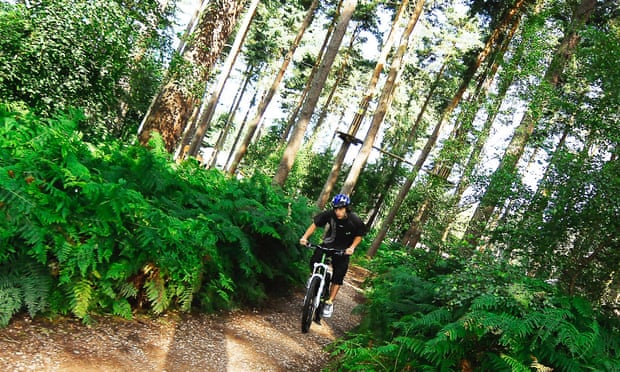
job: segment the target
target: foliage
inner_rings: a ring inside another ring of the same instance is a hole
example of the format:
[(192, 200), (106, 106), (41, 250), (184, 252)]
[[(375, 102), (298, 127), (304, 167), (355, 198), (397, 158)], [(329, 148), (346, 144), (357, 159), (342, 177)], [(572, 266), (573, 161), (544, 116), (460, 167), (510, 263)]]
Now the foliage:
[(617, 370), (618, 360), (620, 325), (617, 318), (595, 308), (582, 297), (565, 295), (555, 287), (542, 281), (521, 275), (522, 268), (512, 266), (489, 255), (480, 254), (467, 261), (441, 258), (431, 252), (417, 251), (411, 254), (396, 249), (389, 251), (381, 250), (373, 265), (378, 273), (369, 284), (368, 301), (361, 309), (364, 319), (359, 329), (347, 339), (337, 342), (332, 348), (333, 354), (337, 356), (335, 370), (391, 371), (414, 370), (427, 371), (467, 369), (479, 370), (510, 371), (548, 370), (569, 371), (591, 370), (610, 371)]
[(47, 115), (77, 107), (83, 109), (88, 117), (88, 121), (82, 121), (82, 130), (88, 134), (101, 133), (117, 137), (126, 138), (136, 130), (135, 124), (145, 112), (159, 83), (164, 60), (169, 53), (168, 38), (161, 30), (169, 25), (165, 14), (160, 11), (158, 2), (153, 0), (133, 3), (106, 1), (61, 0), (57, 1), (35, 1), (29, 6), (0, 3), (0, 94), (6, 101), (21, 101), (38, 112)]
[[(309, 152), (305, 146), (299, 153), (294, 166), (285, 186), (292, 190), (298, 189), (301, 194), (307, 196), (316, 198), (321, 192), (326, 180), (330, 173), (334, 159), (333, 153), (329, 151), (321, 153)], [(346, 169), (340, 171), (339, 178), (342, 180), (346, 174)]]
[(611, 288), (618, 288), (618, 282), (614, 278), (620, 262), (620, 254), (618, 250), (618, 220), (620, 181), (617, 176), (619, 164), (618, 160), (602, 163), (582, 156), (561, 152), (556, 155), (555, 167), (550, 173), (526, 214), (517, 219), (513, 218), (496, 233), (498, 240), (504, 242), (506, 251), (525, 264), (531, 274), (545, 279), (552, 278), (559, 280), (559, 285), (571, 293), (582, 293), (595, 302), (613, 304), (613, 293), (605, 293)]
[(617, 272), (620, 262), (618, 239), (620, 200), (619, 162), (617, 158), (618, 144), (618, 109), (620, 101), (617, 91), (620, 75), (608, 68), (608, 61), (616, 60), (620, 54), (620, 32), (609, 24), (609, 29), (588, 28), (582, 33), (581, 48), (577, 51), (574, 65), (569, 66), (573, 72), (565, 78), (565, 87), (556, 103), (560, 107), (545, 131), (569, 136), (565, 143), (561, 143), (549, 159), (549, 164), (536, 192), (524, 198), (527, 202), (525, 207), (512, 210), (495, 232), (494, 241), (511, 259), (518, 260), (525, 266), (529, 274), (544, 279), (553, 279), (566, 291), (573, 294), (582, 294), (595, 303), (618, 308), (617, 294), (620, 289)]
[(267, 132), (259, 138), (255, 145), (248, 148), (247, 154), (244, 158), (244, 162), (240, 166), (240, 172), (243, 174), (252, 174), (256, 172), (273, 175), (277, 167), (282, 154), (282, 150), (279, 145), (280, 143), (280, 135), (276, 132), (274, 127), (270, 127)]
[(306, 272), (307, 251), (299, 248), (297, 241), (311, 215), (308, 201), (303, 198), (291, 199), (271, 189), (268, 178), (258, 174), (242, 180), (230, 179), (218, 171), (205, 171), (194, 160), (178, 164), (171, 163), (159, 140), (151, 142), (152, 150), (139, 146), (126, 146), (114, 141), (103, 142), (96, 146), (83, 141), (75, 125), (80, 113), (43, 120), (28, 112), (14, 112), (2, 106), (0, 110), (0, 212), (0, 295), (3, 299), (0, 319), (5, 325), (15, 312), (25, 308), (33, 314), (48, 311), (52, 313), (70, 313), (87, 321), (91, 312), (108, 312), (127, 317), (134, 311), (146, 308), (157, 314), (170, 309), (188, 310), (193, 306), (209, 311), (245, 304), (257, 305), (271, 293), (281, 293), (302, 282)]

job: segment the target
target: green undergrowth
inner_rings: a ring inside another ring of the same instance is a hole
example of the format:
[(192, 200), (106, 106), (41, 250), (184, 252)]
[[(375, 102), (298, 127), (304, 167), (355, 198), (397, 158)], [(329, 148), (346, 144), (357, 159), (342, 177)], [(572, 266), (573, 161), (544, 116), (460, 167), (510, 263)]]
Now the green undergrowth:
[(26, 311), (33, 316), (40, 314), (70, 314), (87, 321), (92, 313), (110, 313), (129, 318), (137, 311), (147, 311), (158, 314), (171, 309), (186, 311), (193, 309), (210, 312), (242, 305), (260, 305), (268, 296), (282, 294), (304, 280), (308, 252), (298, 246), (298, 239), (313, 212), (308, 201), (300, 198), (294, 200), (273, 189), (266, 177), (258, 175), (240, 180), (228, 177), (219, 171), (202, 169), (196, 161), (172, 162), (158, 139), (154, 138), (149, 148), (112, 141), (85, 143), (76, 129), (80, 116), (75, 114), (46, 119), (0, 106), (0, 326), (5, 326), (17, 312)]
[(552, 284), (522, 274), (523, 270), (493, 256), (481, 253), (468, 260), (444, 258), (422, 250), (409, 252), (393, 247), (385, 247), (370, 264), (374, 274), (367, 284), (367, 302), (357, 309), (364, 317), (360, 326), (346, 338), (329, 346), (335, 359), (329, 371), (573, 371), (620, 371), (620, 322), (618, 315), (596, 307), (582, 297), (563, 294)]

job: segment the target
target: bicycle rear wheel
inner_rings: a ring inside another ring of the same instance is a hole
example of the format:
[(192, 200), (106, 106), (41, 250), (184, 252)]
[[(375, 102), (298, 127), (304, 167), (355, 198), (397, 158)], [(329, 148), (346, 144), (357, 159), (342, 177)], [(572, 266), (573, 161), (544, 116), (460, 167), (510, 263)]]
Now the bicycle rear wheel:
[(315, 310), (314, 304), (313, 302), (315, 298), (319, 288), (320, 284), (320, 278), (314, 277), (311, 281), (307, 289), (306, 296), (304, 302), (302, 314), (301, 325), (301, 329), (302, 333), (307, 333), (310, 328)]

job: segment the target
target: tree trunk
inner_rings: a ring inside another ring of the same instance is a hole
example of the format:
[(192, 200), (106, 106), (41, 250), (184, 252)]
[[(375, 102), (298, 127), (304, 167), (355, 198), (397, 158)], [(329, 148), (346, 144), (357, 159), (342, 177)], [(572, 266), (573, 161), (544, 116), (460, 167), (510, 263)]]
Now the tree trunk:
[(318, 101), (320, 94), (343, 39), (350, 20), (357, 5), (357, 0), (345, 0), (338, 24), (336, 26), (323, 60), (312, 82), (310, 89), (299, 118), (289, 141), (286, 147), (281, 161), (277, 171), (272, 181), (273, 185), (283, 186), (293, 165), (297, 151), (299, 150), (306, 129)]
[(412, 32), (422, 12), (424, 4), (424, 0), (418, 0), (415, 7), (414, 11), (402, 36), (400, 45), (392, 61), (386, 82), (383, 88), (377, 109), (376, 109), (369, 129), (359, 154), (355, 159), (353, 164), (348, 174), (341, 192), (345, 194), (351, 194), (360, 175), (366, 163), (374, 144), (376, 137), (390, 107), (393, 97), (396, 85), (402, 72), (403, 61), (408, 48)]
[(223, 169), (228, 169), (236, 148), (243, 133), (247, 125), (248, 119), (250, 112), (254, 106), (255, 101), (256, 103), (256, 98), (258, 94), (258, 90), (255, 90), (254, 94), (251, 101), (252, 105), (246, 110), (245, 115), (238, 129), (233, 143), (230, 148), (226, 162)]
[(383, 240), (386, 236), (388, 230), (406, 197), (422, 166), (426, 160), (436, 142), (440, 132), (442, 121), (440, 121), (435, 127), (431, 135), (428, 139), (407, 179), (400, 189), (399, 193), (384, 220), (381, 227), (367, 252), (367, 257), (374, 257)]
[(188, 40), (190, 35), (194, 32), (196, 28), (199, 24), (199, 18), (209, 0), (201, 0), (200, 4), (192, 15), (188, 23), (184, 32), (184, 37), (180, 38), (178, 46), (176, 50), (179, 55), (184, 55), (187, 45), (186, 41)]
[(404, 246), (408, 246), (409, 251), (410, 250), (416, 247), (421, 237), (422, 232), (420, 227), (428, 217), (432, 204), (431, 200), (427, 198), (418, 209), (416, 216), (410, 226), (410, 227), (401, 240), (401, 244)]
[[(396, 14), (386, 41), (382, 46), (381, 52), (377, 61), (367, 89), (351, 124), (348, 133), (350, 136), (355, 137), (366, 113), (370, 102), (374, 96), (379, 78), (383, 70), (388, 55), (392, 48), (397, 29), (403, 14), (407, 7), (409, 2), (408, 0), (403, 0)], [(317, 206), (322, 210), (326, 204), (335, 185), (351, 142), (344, 140), (335, 159), (331, 170), (317, 201)]]
[(319, 4), (319, 0), (313, 0), (313, 1), (297, 34), (284, 59), (279, 71), (274, 80), (270, 88), (262, 99), (258, 106), (256, 114), (248, 124), (248, 130), (242, 142), (236, 152), (233, 160), (228, 169), (229, 174), (234, 174), (240, 162), (245, 155), (259, 124), (263, 117), (269, 104), (273, 98), (280, 84), (296, 50), (306, 30), (312, 22), (316, 9)]
[(145, 146), (150, 139), (152, 133), (157, 132), (161, 135), (167, 151), (173, 153), (182, 136), (183, 130), (200, 99), (192, 94), (195, 85), (204, 84), (207, 80), (209, 74), (236, 22), (237, 17), (244, 4), (245, 0), (228, 0), (216, 3), (220, 6), (205, 7), (206, 11), (202, 15), (196, 32), (196, 36), (191, 45), (186, 46), (183, 56), (186, 63), (195, 70), (188, 76), (180, 76), (177, 72), (169, 77), (167, 82), (154, 100), (150, 110), (144, 118), (138, 131), (139, 142)]
[(217, 158), (223, 147), (228, 137), (231, 128), (234, 124), (235, 115), (251, 81), (251, 77), (253, 76), (255, 67), (251, 65), (248, 65), (244, 74), (244, 79), (235, 96), (232, 104), (228, 111), (226, 118), (226, 122), (220, 132), (212, 153), (209, 167), (212, 168), (216, 166)]
[[(303, 106), (305, 100), (311, 88), (317, 72), (320, 67), (329, 42), (333, 35), (336, 23), (339, 21), (337, 16), (333, 18), (333, 19), (323, 40), (323, 43), (320, 48), (315, 62), (309, 75), (304, 88), (302, 92), (297, 99), (297, 101), (288, 118), (286, 125), (283, 130), (280, 139), (281, 144), (287, 143), (286, 142)], [(340, 9), (342, 2), (342, 0), (341, 1), (338, 9)]]
[[(319, 115), (315, 126), (312, 131), (312, 134), (308, 143), (308, 148), (312, 149), (327, 115), (328, 115), (331, 104), (340, 85), (344, 77), (344, 73), (347, 67), (347, 63), (345, 59), (341, 65), (336, 75), (336, 79), (324, 104)], [(353, 41), (356, 36), (358, 35), (354, 35), (351, 40)]]
[(349, 66), (348, 61), (355, 43), (359, 35), (359, 27), (355, 27), (357, 28), (351, 33), (350, 42), (347, 48), (347, 51), (343, 57), (337, 72), (334, 82), (319, 114), (307, 145), (308, 149), (312, 149), (324, 122), (330, 111), (332, 103), (338, 89), (345, 78), (345, 74)]
[[(486, 98), (488, 90), (499, 68), (500, 63), (508, 48), (520, 23), (522, 12), (516, 12), (507, 12), (510, 16), (501, 23), (499, 27), (503, 28), (499, 35), (506, 33), (501, 41), (499, 37), (494, 41), (501, 42), (501, 46), (494, 52), (488, 53), (494, 55), (490, 62), (478, 78), (478, 83), (474, 92), (469, 99), (468, 103), (463, 107), (454, 127), (449, 140), (454, 146), (444, 145), (433, 168), (433, 174), (445, 182), (437, 183), (441, 187), (449, 186), (448, 179), (454, 166), (465, 157), (469, 147), (467, 143), (467, 136), (471, 131), (476, 113)], [(408, 232), (411, 238), (407, 240), (410, 249), (414, 249), (419, 242), (422, 235), (422, 228), (435, 209), (431, 198), (427, 198), (420, 208)], [(507, 27), (511, 28), (505, 33)], [(453, 148), (457, 145), (459, 149)]]
[(188, 156), (196, 157), (200, 149), (202, 141), (209, 127), (215, 111), (218, 101), (235, 62), (241, 50), (242, 45), (247, 35), (252, 20), (256, 12), (260, 0), (252, 0), (248, 10), (243, 20), (232, 47), (218, 78), (215, 88), (210, 97), (204, 110), (201, 114), (197, 122), (196, 131), (193, 135), (189, 144)]
[[(543, 79), (545, 83), (556, 89), (560, 84), (560, 79), (565, 65), (578, 45), (579, 39), (578, 32), (588, 20), (596, 5), (596, 0), (582, 0), (574, 13), (565, 36), (558, 47)], [(518, 162), (524, 151), (527, 143), (536, 126), (539, 117), (538, 113), (543, 111), (548, 104), (547, 98), (539, 97), (537, 104), (538, 108), (536, 112), (530, 107), (519, 124), (494, 175), (514, 173)], [(492, 176), (491, 181), (471, 219), (466, 232), (465, 237), (472, 246), (477, 246), (496, 205), (502, 203), (503, 197), (496, 192), (502, 181), (496, 181)]]
[[(526, 42), (522, 40), (519, 44), (517, 48), (513, 53), (509, 64), (500, 75), (496, 94), (486, 106), (492, 107), (488, 111), (488, 115), (482, 128), (476, 139), (476, 140), (455, 190), (453, 199), (456, 203), (460, 201), (465, 191), (469, 186), (471, 182), (471, 178), (476, 166), (479, 162), (482, 151), (490, 133), (494, 122), (499, 112), (501, 106), (511, 85), (513, 84), (517, 69), (523, 55)], [(451, 228), (451, 224), (455, 219), (458, 212), (451, 212), (450, 216), (446, 218), (447, 222), (442, 237), (442, 241), (446, 240), (449, 234)]]

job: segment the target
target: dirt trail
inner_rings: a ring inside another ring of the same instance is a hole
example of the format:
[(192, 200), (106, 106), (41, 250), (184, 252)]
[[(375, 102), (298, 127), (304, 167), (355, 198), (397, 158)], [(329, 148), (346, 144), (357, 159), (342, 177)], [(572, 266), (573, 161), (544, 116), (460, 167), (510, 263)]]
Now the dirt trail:
[(169, 314), (156, 319), (140, 318), (130, 321), (110, 317), (98, 318), (96, 324), (87, 327), (72, 318), (53, 322), (42, 319), (31, 320), (27, 317), (16, 318), (7, 328), (0, 329), (0, 370), (5, 371), (175, 371), (212, 371), (216, 372), (257, 371), (319, 371), (327, 365), (329, 355), (322, 349), (337, 338), (342, 336), (359, 322), (359, 318), (350, 311), (363, 299), (359, 287), (366, 273), (363, 269), (352, 266), (338, 296), (333, 317), (322, 321), (321, 325), (313, 323), (309, 332), (303, 335), (300, 330), (301, 306), (304, 294), (298, 293), (287, 299), (275, 301), (263, 308), (250, 311), (237, 311), (215, 316), (196, 314)]

